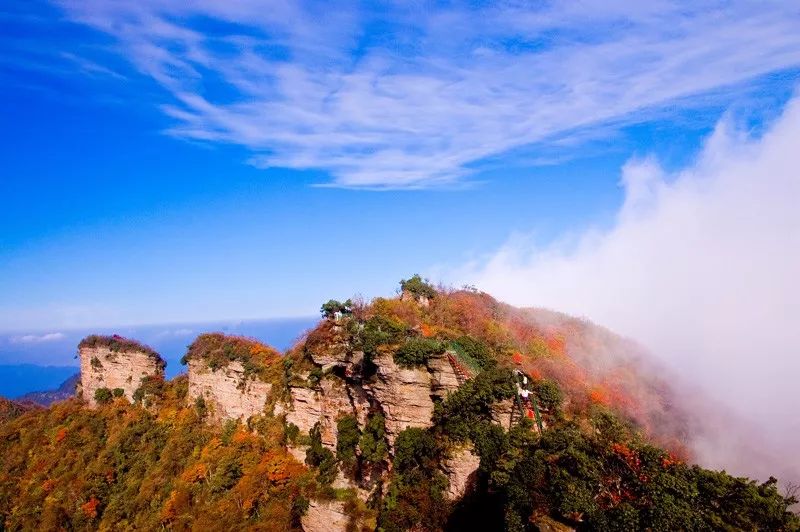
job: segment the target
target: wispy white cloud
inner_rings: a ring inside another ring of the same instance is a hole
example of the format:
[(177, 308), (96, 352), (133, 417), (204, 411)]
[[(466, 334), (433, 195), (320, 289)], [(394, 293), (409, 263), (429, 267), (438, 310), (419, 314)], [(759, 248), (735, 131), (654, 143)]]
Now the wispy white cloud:
[(64, 334), (60, 332), (53, 333), (49, 333), (38, 335), (33, 334), (14, 336), (10, 337), (9, 342), (16, 344), (30, 344), (50, 342), (61, 340), (65, 338)]
[[(705, 463), (763, 477), (778, 472), (800, 481), (800, 396), (797, 391), (797, 377), (800, 373), (800, 282), (800, 210), (796, 207), (800, 192), (800, 152), (796, 141), (800, 136), (800, 98), (796, 98), (761, 138), (751, 138), (726, 120), (720, 123), (696, 162), (676, 174), (666, 173), (653, 158), (631, 160), (621, 171), (626, 198), (613, 228), (606, 230), (590, 230), (549, 245), (537, 245), (519, 236), (491, 255), (448, 275), (450, 280), (471, 283), (514, 304), (547, 306), (587, 317), (642, 342), (675, 371), (732, 410), (731, 418), (701, 417), (706, 433), (698, 449)], [(741, 434), (765, 456), (742, 453)], [(707, 412), (706, 405), (694, 403), (693, 410)], [(744, 433), (739, 418), (750, 424)]]
[(67, 52), (63, 52), (59, 55), (64, 59), (74, 64), (79, 67), (81, 71), (88, 75), (95, 75), (108, 76), (120, 80), (126, 80), (125, 76), (122, 75), (109, 68), (103, 66), (95, 62), (75, 54)]
[(114, 36), (134, 66), (169, 90), (171, 100), (161, 102), (163, 111), (175, 121), (169, 132), (179, 137), (243, 145), (253, 152), (250, 162), (256, 166), (328, 170), (333, 184), (346, 187), (397, 188), (451, 183), (468, 174), (471, 163), (517, 148), (575, 135), (609, 122), (628, 123), (645, 119), (644, 110), (697, 104), (694, 96), (744, 83), (760, 75), (800, 65), (800, 11), (790, 2), (630, 2), (593, 0), (528, 4), (512, 2), (483, 7), (443, 7), (398, 3), (379, 12), (349, 4), (262, 3), (248, 0), (191, 2), (83, 0), (58, 0), (70, 18)]
[(159, 339), (170, 337), (185, 337), (193, 335), (193, 330), (188, 328), (180, 328), (178, 329), (166, 329), (159, 332), (154, 336)]

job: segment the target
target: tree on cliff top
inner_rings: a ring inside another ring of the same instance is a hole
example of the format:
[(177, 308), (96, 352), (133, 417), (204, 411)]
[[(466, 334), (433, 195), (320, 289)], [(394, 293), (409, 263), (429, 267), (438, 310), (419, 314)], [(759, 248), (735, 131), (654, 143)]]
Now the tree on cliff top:
[(409, 280), (401, 280), (400, 283), (401, 291), (409, 293), (417, 297), (422, 297), (430, 299), (434, 298), (437, 293), (436, 289), (429, 283), (427, 279), (424, 280), (419, 274), (415, 274)]
[(350, 298), (344, 302), (340, 302), (340, 301), (332, 299), (322, 305), (320, 310), (323, 317), (330, 319), (334, 318), (337, 314), (342, 315), (350, 315), (352, 312), (352, 301)]

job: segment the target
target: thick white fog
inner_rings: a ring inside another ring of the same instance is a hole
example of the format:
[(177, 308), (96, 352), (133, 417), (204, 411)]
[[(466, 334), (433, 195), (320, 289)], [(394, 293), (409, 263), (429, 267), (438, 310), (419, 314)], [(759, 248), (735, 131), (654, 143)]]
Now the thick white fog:
[[(800, 329), (800, 98), (793, 100), (759, 138), (752, 138), (725, 119), (720, 122), (693, 164), (674, 174), (666, 174), (652, 158), (630, 160), (621, 171), (626, 197), (612, 229), (592, 231), (542, 248), (515, 237), (488, 259), (451, 274), (451, 281), (470, 283), (515, 305), (544, 306), (585, 317), (643, 343), (652, 353), (681, 376), (731, 412), (727, 415), (705, 415), (706, 434), (694, 444), (701, 463), (763, 478), (772, 473), (800, 480)], [(685, 396), (694, 409), (717, 411), (716, 407), (690, 393)]]

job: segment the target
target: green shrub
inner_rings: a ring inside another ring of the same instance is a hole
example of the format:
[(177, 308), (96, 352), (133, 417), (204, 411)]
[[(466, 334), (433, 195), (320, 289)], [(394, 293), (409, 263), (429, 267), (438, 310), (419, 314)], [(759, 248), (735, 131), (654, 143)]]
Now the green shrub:
[(559, 412), (563, 399), (563, 395), (558, 385), (554, 380), (544, 380), (535, 381), (534, 390), (533, 390), (537, 397), (541, 406), (553, 412)]
[(383, 415), (378, 412), (369, 417), (366, 424), (359, 443), (362, 459), (371, 463), (380, 463), (386, 456), (388, 451), (385, 436), (385, 420)]
[(160, 397), (162, 396), (165, 384), (163, 377), (153, 375), (149, 375), (142, 378), (139, 386), (134, 392), (132, 397), (134, 402), (139, 402), (148, 397)]
[(399, 434), (396, 441), (393, 477), (385, 498), (379, 521), (379, 528), (386, 531), (423, 530), (444, 530), (449, 510), (449, 506), (444, 497), (448, 479), (438, 471), (438, 463), (441, 453), (435, 437), (430, 431), (419, 428), (407, 428)]
[(333, 453), (322, 445), (320, 425), (318, 421), (309, 432), (310, 444), (309, 448), (306, 452), (306, 464), (317, 468), (317, 477), (320, 483), (324, 485), (329, 485), (335, 480), (337, 473), (337, 464), (336, 459)]
[(416, 274), (409, 279), (400, 281), (401, 291), (413, 294), (414, 296), (421, 297), (432, 298), (436, 296), (437, 292), (435, 288), (426, 280), (423, 280), (419, 274)]
[(365, 357), (369, 360), (377, 354), (377, 348), (380, 346), (400, 343), (404, 340), (408, 332), (408, 328), (403, 322), (378, 315), (370, 318), (366, 321), (356, 337), (356, 345), (365, 353)]
[(322, 305), (320, 311), (324, 318), (334, 318), (337, 312), (343, 315), (350, 315), (352, 312), (352, 301), (349, 299), (343, 303), (332, 299)]
[(430, 432), (424, 429), (411, 427), (404, 430), (399, 434), (395, 442), (395, 451), (394, 466), (399, 473), (404, 473), (416, 468), (418, 469), (427, 470), (435, 467), (438, 456), (438, 448), (436, 440)]
[(462, 336), (453, 341), (453, 346), (456, 351), (461, 357), (466, 359), (469, 366), (476, 366), (480, 369), (485, 369), (495, 364), (496, 362), (488, 345), (481, 341), (469, 336)]
[(203, 396), (198, 396), (195, 400), (194, 405), (199, 417), (204, 417), (207, 412), (207, 407), (206, 402)]
[(112, 393), (115, 398), (122, 397), (124, 394), (124, 389), (120, 388), (117, 388), (113, 389)]
[(113, 397), (112, 391), (109, 388), (103, 387), (97, 389), (94, 394), (95, 401), (99, 404), (106, 404), (112, 401)]
[(393, 358), (396, 364), (405, 367), (413, 367), (425, 364), (429, 358), (445, 351), (445, 346), (440, 342), (434, 339), (414, 337), (406, 340), (404, 344), (400, 346), (394, 354)]
[(339, 461), (347, 465), (351, 465), (355, 463), (356, 459), (356, 449), (361, 438), (361, 434), (356, 417), (352, 415), (346, 415), (337, 420), (337, 441), (336, 454)]
[(434, 416), (434, 422), (451, 438), (455, 440), (464, 440), (473, 437), (473, 433), (483, 421), (488, 423), (492, 421), (492, 405), (500, 400), (512, 398), (515, 393), (511, 372), (507, 369), (494, 368), (481, 372), (474, 378), (469, 380), (448, 396), (443, 403), (436, 405)]
[(316, 386), (319, 383), (323, 376), (323, 371), (321, 367), (315, 366), (309, 373), (308, 381), (312, 386)]
[(234, 455), (224, 455), (221, 459), (211, 476), (209, 480), (210, 489), (212, 493), (223, 493), (231, 489), (243, 475), (242, 466), (239, 462), (238, 458)]
[(290, 422), (286, 424), (285, 431), (285, 436), (287, 441), (293, 444), (297, 441), (300, 431), (299, 427), (293, 423)]

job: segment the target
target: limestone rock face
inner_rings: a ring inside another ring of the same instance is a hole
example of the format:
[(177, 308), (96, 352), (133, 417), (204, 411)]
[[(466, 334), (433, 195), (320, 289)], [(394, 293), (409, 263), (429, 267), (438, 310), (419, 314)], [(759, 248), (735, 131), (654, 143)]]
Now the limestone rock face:
[(492, 409), (492, 416), (493, 420), (506, 430), (510, 430), (512, 414), (514, 406), (514, 403), (512, 399), (506, 399), (495, 404)]
[(324, 501), (312, 500), (305, 515), (301, 519), (301, 523), (302, 527), (305, 532), (346, 532), (350, 518), (346, 514), (344, 510), (344, 503), (339, 501)]
[(286, 421), (297, 426), (302, 434), (306, 434), (319, 422), (322, 445), (334, 451), (337, 443), (337, 420), (342, 416), (355, 414), (344, 381), (335, 377), (326, 377), (320, 383), (318, 389), (299, 387), (290, 387), (292, 402), (286, 414)]
[(320, 383), (322, 399), (321, 436), (322, 444), (332, 450), (336, 450), (337, 438), (337, 419), (343, 415), (353, 415), (353, 409), (344, 382), (337, 378), (325, 378)]
[(469, 448), (464, 448), (456, 451), (447, 459), (442, 462), (441, 466), (449, 481), (449, 486), (447, 491), (447, 495), (450, 500), (458, 500), (474, 486), (478, 468), (480, 464), (480, 458)]
[[(459, 386), (454, 370), (444, 355), (431, 358), (426, 366), (407, 368), (396, 365), (391, 354), (376, 356), (373, 362), (376, 368), (375, 376), (364, 383), (360, 379), (342, 378), (331, 375), (326, 376), (316, 388), (300, 387), (290, 387), (291, 403), (287, 408), (287, 421), (298, 426), (302, 434), (308, 433), (316, 422), (320, 423), (322, 442), (327, 448), (336, 449), (336, 420), (343, 415), (355, 415), (361, 428), (365, 426), (370, 412), (380, 410), (384, 415), (387, 440), (391, 448), (398, 434), (408, 427), (430, 427), (434, 406), (433, 397), (444, 398)], [(323, 363), (354, 371), (361, 363), (364, 353), (357, 352), (334, 358), (314, 356), (313, 361), (318, 364)]]
[(454, 391), (459, 387), (459, 383), (455, 371), (445, 355), (441, 355), (429, 359), (427, 365), (431, 373), (432, 394), (443, 399), (450, 393)]
[(126, 398), (131, 401), (134, 393), (139, 387), (142, 379), (147, 376), (163, 377), (165, 364), (158, 356), (142, 350), (112, 351), (109, 347), (101, 346), (79, 348), (81, 383), (76, 392), (77, 396), (82, 398), (91, 406), (96, 406), (95, 393), (99, 388), (122, 389)]
[(314, 363), (322, 367), (324, 372), (334, 366), (347, 364), (348, 358), (348, 353), (345, 345), (335, 342), (337, 343), (332, 343), (323, 349), (317, 349), (310, 353), (310, 355)]
[(201, 360), (189, 360), (188, 365), (189, 398), (193, 403), (199, 396), (203, 398), (216, 420), (237, 419), (245, 420), (253, 415), (262, 413), (266, 402), (271, 392), (272, 384), (261, 381), (256, 377), (246, 375), (243, 366), (237, 361), (232, 361), (225, 367), (219, 368), (215, 371), (210, 369), (205, 361)]
[(379, 405), (384, 415), (387, 440), (392, 448), (396, 438), (403, 429), (410, 427), (430, 427), (434, 405), (431, 397), (432, 389), (432, 382), (431, 375), (425, 367), (415, 368), (404, 368), (397, 365), (393, 360), (391, 355), (381, 355), (373, 360), (377, 367), (377, 373), (375, 381), (364, 386), (365, 390), (371, 395)]
[(320, 394), (315, 389), (304, 387), (290, 387), (291, 403), (286, 410), (286, 421), (297, 426), (302, 434), (308, 434), (313, 427), (322, 417), (323, 406)]

